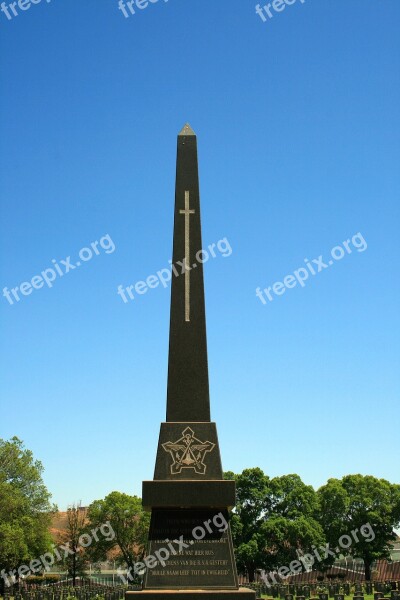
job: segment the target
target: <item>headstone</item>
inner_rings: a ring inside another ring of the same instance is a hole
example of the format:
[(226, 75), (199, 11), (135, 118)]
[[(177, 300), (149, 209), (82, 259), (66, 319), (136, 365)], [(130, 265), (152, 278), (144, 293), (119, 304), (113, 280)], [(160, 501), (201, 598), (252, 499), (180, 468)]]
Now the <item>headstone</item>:
[(174, 227), (173, 266), (184, 265), (183, 273), (172, 278), (166, 422), (161, 427), (153, 481), (143, 481), (142, 499), (144, 508), (151, 511), (151, 521), (142, 592), (130, 591), (126, 592), (126, 600), (166, 600), (178, 595), (183, 599), (195, 597), (199, 600), (217, 600), (222, 597), (226, 600), (255, 600), (255, 591), (239, 587), (229, 521), (229, 509), (235, 505), (235, 482), (224, 480), (221, 462), (216, 426), (210, 418), (203, 271), (203, 265), (197, 257), (202, 250), (197, 150), (197, 138), (190, 126), (186, 125), (178, 136)]
[(318, 594), (319, 596), (319, 600), (328, 600), (328, 598), (329, 598), (327, 593), (326, 592), (322, 592)]
[(344, 594), (335, 594), (334, 599), (335, 600), (345, 600)]
[(375, 591), (374, 594), (374, 600), (379, 600), (384, 596), (383, 592), (379, 591)]

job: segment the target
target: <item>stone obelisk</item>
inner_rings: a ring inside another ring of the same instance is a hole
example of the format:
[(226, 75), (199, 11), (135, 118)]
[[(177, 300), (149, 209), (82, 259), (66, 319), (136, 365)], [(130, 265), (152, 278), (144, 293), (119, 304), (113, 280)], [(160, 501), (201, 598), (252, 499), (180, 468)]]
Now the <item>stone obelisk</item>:
[(197, 149), (196, 135), (188, 124), (178, 135), (174, 230), (169, 354), (166, 422), (161, 424), (154, 477), (152, 481), (143, 482), (143, 506), (152, 512), (147, 558), (141, 572), (145, 571), (142, 592), (127, 592), (127, 600), (139, 595), (160, 600), (168, 596), (188, 600), (195, 598), (255, 600), (255, 593), (247, 589), (239, 588), (229, 522), (229, 509), (235, 505), (235, 482), (224, 481), (215, 422), (211, 422), (210, 413), (203, 272)]

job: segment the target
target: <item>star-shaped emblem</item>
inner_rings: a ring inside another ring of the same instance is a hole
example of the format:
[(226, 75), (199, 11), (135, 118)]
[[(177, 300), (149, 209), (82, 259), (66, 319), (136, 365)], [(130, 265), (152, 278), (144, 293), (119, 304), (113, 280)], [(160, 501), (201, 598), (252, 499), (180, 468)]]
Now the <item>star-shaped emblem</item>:
[(170, 453), (173, 460), (171, 467), (171, 475), (182, 473), (182, 469), (189, 468), (193, 468), (197, 474), (205, 475), (207, 466), (204, 463), (204, 458), (206, 453), (210, 452), (214, 449), (215, 444), (208, 441), (203, 442), (196, 438), (192, 429), (188, 426), (182, 433), (182, 437), (175, 442), (167, 442), (161, 445), (165, 451)]

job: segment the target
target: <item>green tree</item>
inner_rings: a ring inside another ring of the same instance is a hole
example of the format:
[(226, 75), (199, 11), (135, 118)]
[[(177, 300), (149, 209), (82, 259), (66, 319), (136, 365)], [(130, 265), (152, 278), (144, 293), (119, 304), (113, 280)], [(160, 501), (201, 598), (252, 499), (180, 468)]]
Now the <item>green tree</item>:
[(81, 536), (87, 532), (87, 510), (79, 504), (74, 504), (67, 509), (67, 526), (65, 530), (60, 533), (59, 540), (60, 542), (69, 546), (71, 553), (64, 560), (64, 564), (67, 569), (69, 575), (72, 579), (73, 586), (75, 587), (77, 577), (84, 577), (89, 563), (89, 556), (85, 549), (80, 542)]
[(0, 570), (2, 574), (0, 585), (9, 584), (10, 578), (6, 575), (12, 572), (17, 580), (23, 572), (22, 567), (45, 552), (51, 550), (51, 537), (49, 531), (52, 513), (57, 509), (50, 504), (50, 495), (42, 480), (43, 466), (39, 461), (35, 460), (31, 451), (25, 448), (23, 442), (16, 437), (8, 441), (0, 439)]
[(90, 552), (93, 560), (98, 561), (107, 559), (109, 551), (114, 551), (113, 556), (117, 563), (126, 566), (133, 571), (135, 562), (142, 560), (145, 554), (150, 520), (150, 514), (143, 511), (141, 498), (117, 492), (112, 492), (105, 499), (95, 501), (89, 506), (87, 514), (88, 518), (88, 530), (109, 522), (115, 535), (113, 539), (100, 538), (98, 542), (90, 547)]
[(225, 474), (225, 479), (235, 479), (237, 490), (237, 503), (232, 515), (231, 522), (232, 532), (239, 572), (247, 572), (250, 581), (254, 581), (256, 569), (264, 569), (269, 571), (288, 565), (292, 561), (297, 559), (297, 552), (304, 553), (309, 552), (313, 544), (319, 545), (324, 543), (324, 536), (322, 528), (316, 519), (318, 511), (318, 500), (313, 488), (304, 484), (298, 475), (288, 475), (271, 479), (258, 468), (244, 470), (241, 474), (235, 475), (230, 472)]
[[(349, 475), (340, 479), (329, 479), (326, 485), (322, 486), (317, 492), (320, 503), (320, 515), (319, 519), (324, 529), (326, 537), (331, 546), (335, 547), (339, 545), (341, 553), (362, 559), (365, 566), (365, 580), (371, 580), (371, 564), (378, 559), (390, 559), (391, 542), (397, 537), (393, 530), (400, 526), (400, 485), (390, 483), (383, 479), (378, 479), (372, 476), (354, 475)], [(348, 536), (352, 543), (348, 548), (342, 547), (348, 545), (349, 540), (341, 536)]]

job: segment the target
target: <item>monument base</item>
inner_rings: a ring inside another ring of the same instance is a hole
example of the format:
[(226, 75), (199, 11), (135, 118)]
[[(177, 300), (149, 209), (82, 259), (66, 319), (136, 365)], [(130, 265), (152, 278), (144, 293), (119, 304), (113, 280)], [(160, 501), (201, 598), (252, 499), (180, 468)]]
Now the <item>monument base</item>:
[(176, 598), (180, 600), (256, 600), (256, 594), (253, 590), (245, 588), (240, 588), (237, 590), (204, 590), (200, 589), (188, 590), (190, 589), (180, 590), (175, 589), (155, 590), (129, 591), (125, 594), (125, 600), (164, 600), (168, 598), (172, 600)]

